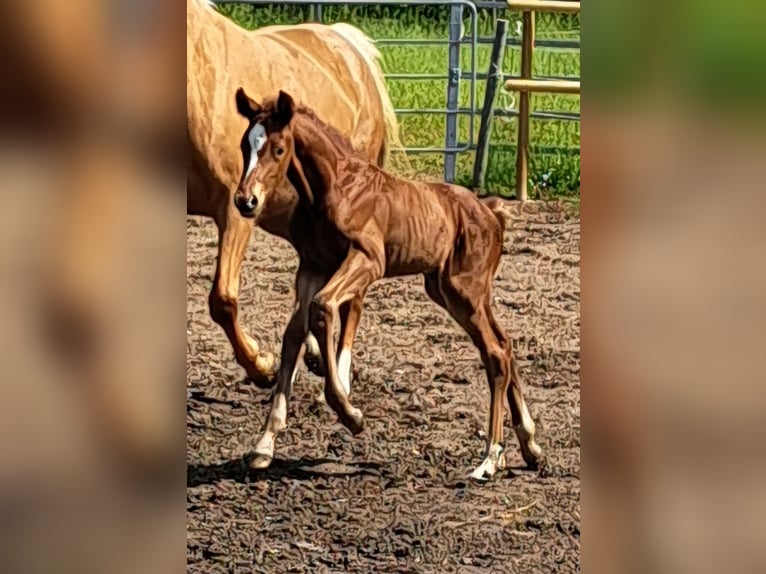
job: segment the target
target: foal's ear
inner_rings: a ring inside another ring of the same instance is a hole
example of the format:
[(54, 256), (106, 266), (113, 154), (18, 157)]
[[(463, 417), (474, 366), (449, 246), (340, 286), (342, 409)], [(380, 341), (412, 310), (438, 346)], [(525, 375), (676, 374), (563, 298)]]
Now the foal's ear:
[(241, 86), (236, 92), (236, 104), (238, 113), (251, 121), (257, 113), (261, 111), (261, 106), (247, 95)]
[(293, 116), (295, 108), (295, 104), (293, 98), (286, 92), (280, 90), (276, 104), (276, 110), (275, 114), (278, 121), (284, 126), (289, 124)]

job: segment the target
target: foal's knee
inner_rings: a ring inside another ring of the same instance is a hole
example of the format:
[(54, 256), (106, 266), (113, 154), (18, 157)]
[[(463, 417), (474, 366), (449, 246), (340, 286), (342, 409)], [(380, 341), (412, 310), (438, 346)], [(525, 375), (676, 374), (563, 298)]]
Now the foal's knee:
[(208, 300), (210, 315), (214, 322), (220, 325), (230, 322), (236, 316), (238, 300), (236, 296), (227, 290), (221, 290), (216, 286), (211, 291)]
[(323, 339), (325, 331), (332, 321), (334, 310), (331, 305), (319, 297), (315, 297), (311, 302), (309, 309), (309, 327), (314, 336), (321, 340)]
[(511, 366), (510, 361), (510, 354), (499, 345), (488, 349), (485, 361), (490, 375), (493, 380), (500, 379), (505, 382), (509, 379)]

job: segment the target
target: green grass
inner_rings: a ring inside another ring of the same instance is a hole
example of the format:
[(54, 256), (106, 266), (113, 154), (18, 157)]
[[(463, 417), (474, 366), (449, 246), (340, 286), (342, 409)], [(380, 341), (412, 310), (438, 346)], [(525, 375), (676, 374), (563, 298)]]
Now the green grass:
[[(580, 184), (580, 123), (575, 121), (533, 119), (530, 125), (530, 149), (529, 182), (530, 196), (546, 198), (579, 196)], [(323, 22), (328, 23), (343, 21), (352, 23), (374, 38), (446, 38), (448, 7), (425, 7), (377, 6), (362, 7), (324, 7)], [(485, 190), (492, 194), (512, 196), (515, 176), (517, 122), (515, 118), (495, 117), (493, 127)], [(385, 72), (390, 73), (415, 73), (446, 74), (448, 65), (447, 46), (403, 46), (381, 45)], [(447, 80), (403, 80), (389, 79), (386, 83), (395, 108), (445, 108)], [(277, 23), (296, 23), (311, 18), (309, 6), (274, 6), (224, 5), (219, 9), (245, 28), (252, 28)], [(445, 116), (433, 114), (403, 114), (399, 116), (403, 141), (407, 147), (444, 147)], [(550, 50), (537, 48), (533, 65), (533, 74), (544, 76), (580, 76), (580, 59), (578, 50)], [(537, 14), (537, 38), (579, 38), (580, 23), (578, 16)], [(531, 96), (532, 111), (580, 111), (579, 96), (537, 94)], [(441, 178), (443, 174), (443, 155), (439, 153), (409, 154), (410, 168), (420, 176)], [(456, 178), (458, 183), (470, 185), (474, 160), (474, 151), (458, 153)], [(506, 74), (518, 75), (520, 71), (520, 49), (509, 47), (506, 51), (503, 69)], [(476, 71), (483, 74), (488, 70), (491, 45), (477, 45)], [(490, 11), (480, 11), (478, 21), (480, 36), (491, 36), (493, 31)], [(513, 35), (521, 13), (501, 10), (498, 15), (509, 20), (509, 35)], [(458, 123), (460, 143), (466, 142), (469, 135), (469, 117), (460, 115)], [(469, 107), (470, 81), (462, 80), (460, 87), (460, 107)], [(514, 98), (501, 88), (496, 97), (496, 109), (507, 108)], [(461, 68), (467, 73), (471, 68), (471, 46), (461, 48)], [(485, 82), (477, 79), (474, 106), (480, 108), (484, 100)], [(478, 135), (479, 117), (479, 112), (474, 116), (474, 144)], [(404, 162), (394, 160), (394, 168), (404, 171)], [(470, 19), (465, 18), (465, 29), (470, 31)]]

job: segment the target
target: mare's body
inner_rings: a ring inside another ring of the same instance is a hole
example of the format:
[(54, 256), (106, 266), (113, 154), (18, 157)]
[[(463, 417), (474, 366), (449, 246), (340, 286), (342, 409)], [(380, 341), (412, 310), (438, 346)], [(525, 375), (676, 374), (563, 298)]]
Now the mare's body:
[[(226, 332), (238, 362), (261, 387), (270, 385), (275, 363), (271, 353), (259, 353), (258, 345), (241, 327), (238, 321), (238, 294), (241, 263), (252, 232), (253, 218), (243, 216), (233, 204), (233, 197), (243, 165), (237, 142), (245, 125), (232, 104), (235, 89), (242, 84), (253, 93), (262, 95), (286, 86), (301, 100), (310, 101), (322, 118), (344, 133), (364, 157), (377, 164), (384, 162), (392, 145), (398, 141), (396, 120), (377, 59), (379, 55), (370, 40), (356, 28), (346, 24), (327, 26), (313, 23), (293, 26), (272, 26), (249, 32), (216, 12), (202, 0), (187, 0), (187, 214), (212, 217), (220, 230), (216, 271), (210, 298), (210, 315)], [(292, 241), (288, 223), (298, 196), (288, 182), (284, 182), (259, 209), (258, 223), (268, 232)]]

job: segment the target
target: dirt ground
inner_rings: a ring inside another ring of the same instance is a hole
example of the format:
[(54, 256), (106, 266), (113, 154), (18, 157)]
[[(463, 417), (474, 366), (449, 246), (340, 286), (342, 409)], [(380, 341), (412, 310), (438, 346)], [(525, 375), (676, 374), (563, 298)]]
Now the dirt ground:
[[(187, 386), (187, 571), (195, 573), (240, 572), (411, 572), (415, 573), (478, 572), (574, 572), (580, 570), (579, 217), (554, 204), (513, 205), (503, 256), (494, 285), (494, 310), (512, 338), (525, 386), (525, 394), (546, 458), (539, 471), (525, 470), (509, 420), (506, 425), (506, 451), (510, 469), (484, 485), (465, 478), (482, 460), (484, 444), (479, 434), (488, 424), (489, 390), (477, 351), (455, 322), (425, 296), (420, 277), (386, 280), (370, 289), (355, 348), (352, 399), (365, 415), (365, 431), (353, 438), (328, 407), (315, 402), (322, 382), (301, 366), (288, 413), (288, 430), (278, 439), (273, 467), (264, 472), (246, 472), (246, 461), (259, 436), (268, 407), (263, 402), (269, 394), (245, 383), (222, 330), (211, 321), (206, 306), (213, 273), (217, 231), (210, 220), (190, 218), (187, 224)], [(244, 264), (240, 302), (243, 323), (263, 347), (276, 353), (291, 307), (297, 258), (288, 244), (257, 230)]]

